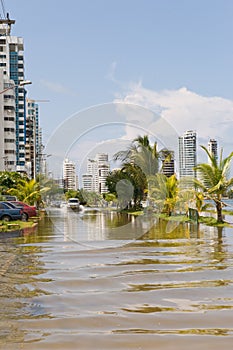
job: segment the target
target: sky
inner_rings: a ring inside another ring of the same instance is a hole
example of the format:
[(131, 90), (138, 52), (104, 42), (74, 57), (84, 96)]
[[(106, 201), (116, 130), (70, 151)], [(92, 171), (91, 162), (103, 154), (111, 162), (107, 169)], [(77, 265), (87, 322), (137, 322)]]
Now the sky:
[[(26, 78), (33, 82), (28, 88), (28, 97), (38, 100), (47, 100), (51, 102), (39, 102), (41, 123), (46, 153), (51, 155), (49, 161), (67, 155), (80, 165), (84, 163), (85, 158), (91, 157), (98, 151), (114, 152), (119, 147), (124, 147), (139, 134), (146, 133), (156, 139), (161, 130), (158, 131), (158, 116), (172, 131), (173, 135), (181, 135), (187, 130), (196, 130), (198, 137), (198, 145), (206, 144), (210, 138), (215, 138), (228, 155), (233, 149), (233, 0), (116, 0), (66, 0), (4, 0), (5, 11), (17, 22), (12, 29), (12, 35), (24, 37), (25, 51)], [(124, 104), (138, 106), (139, 114), (132, 123), (132, 109), (128, 109), (123, 119), (111, 110), (112, 115), (108, 116), (111, 103), (117, 103), (120, 108)], [(72, 125), (74, 135), (69, 139), (70, 133), (69, 124)], [(168, 132), (167, 143), (170, 137)]]

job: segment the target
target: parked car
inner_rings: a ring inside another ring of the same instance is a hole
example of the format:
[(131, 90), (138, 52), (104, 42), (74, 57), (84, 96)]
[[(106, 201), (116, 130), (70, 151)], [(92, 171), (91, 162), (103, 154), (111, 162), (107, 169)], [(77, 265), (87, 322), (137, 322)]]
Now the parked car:
[(3, 200), (6, 201), (17, 201), (18, 200), (16, 196), (8, 195), (3, 195)]
[(22, 215), (22, 219), (26, 221), (28, 220), (28, 218), (37, 216), (37, 210), (35, 206), (31, 206), (23, 202), (19, 201), (9, 201), (11, 202), (5, 202), (11, 206), (11, 207), (22, 208), (23, 212)]
[(0, 220), (8, 221), (13, 220), (20, 220), (22, 219), (23, 209), (19, 207), (13, 207), (7, 204), (9, 203), (5, 202), (0, 202)]

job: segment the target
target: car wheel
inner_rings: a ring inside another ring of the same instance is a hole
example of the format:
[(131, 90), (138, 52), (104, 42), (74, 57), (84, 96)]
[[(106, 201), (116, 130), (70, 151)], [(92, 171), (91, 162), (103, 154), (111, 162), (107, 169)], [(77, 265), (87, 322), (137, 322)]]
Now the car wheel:
[(28, 220), (28, 216), (27, 213), (22, 213), (22, 221), (27, 221)]
[(3, 215), (1, 219), (4, 221), (5, 221), (9, 222), (11, 219), (11, 217), (7, 215)]

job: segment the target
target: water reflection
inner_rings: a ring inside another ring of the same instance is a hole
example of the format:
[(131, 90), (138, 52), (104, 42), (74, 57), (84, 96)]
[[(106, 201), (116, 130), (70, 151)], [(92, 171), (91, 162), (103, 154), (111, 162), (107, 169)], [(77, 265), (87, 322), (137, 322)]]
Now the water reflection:
[[(155, 349), (185, 349), (208, 348), (215, 349), (221, 345), (227, 350), (232, 348), (233, 299), (232, 295), (233, 275), (233, 249), (232, 228), (209, 228), (205, 226), (182, 223), (175, 225), (173, 231), (164, 221), (156, 220), (142, 231), (143, 221), (135, 218), (96, 211), (73, 217), (65, 214), (58, 210), (53, 212), (51, 217), (46, 217), (39, 222), (37, 229), (29, 234), (6, 238), (0, 242), (0, 272), (1, 276), (0, 293), (1, 300), (0, 323), (1, 332), (0, 348), (40, 350), (38, 349), (92, 349), (96, 347), (102, 350)], [(81, 240), (102, 239), (102, 249), (97, 249), (94, 245), (83, 248), (69, 238), (78, 236)], [(134, 227), (138, 230), (136, 239), (128, 240), (129, 234)], [(121, 243), (110, 248), (107, 243), (113, 238)], [(123, 233), (119, 240), (118, 232)], [(192, 335), (193, 342), (189, 342)]]
[[(31, 302), (27, 302), (41, 295), (48, 294), (47, 292), (42, 289), (37, 285), (38, 279), (37, 277), (45, 272), (44, 265), (40, 260), (39, 255), (41, 248), (27, 245), (26, 246), (18, 244), (28, 238), (29, 232), (33, 235), (37, 236), (37, 229), (35, 226), (32, 230), (25, 229), (16, 231), (1, 233), (0, 246), (0, 274), (1, 278), (0, 289), (1, 306), (0, 311), (0, 327), (1, 333), (0, 348), (8, 349), (9, 344), (15, 344), (14, 349), (18, 348), (17, 343), (23, 342), (25, 337), (25, 332), (18, 323), (17, 320), (22, 319), (34, 319), (39, 316), (38, 312), (35, 309), (35, 305), (32, 306)], [(46, 281), (42, 277), (41, 281)], [(42, 316), (45, 316), (44, 311)]]

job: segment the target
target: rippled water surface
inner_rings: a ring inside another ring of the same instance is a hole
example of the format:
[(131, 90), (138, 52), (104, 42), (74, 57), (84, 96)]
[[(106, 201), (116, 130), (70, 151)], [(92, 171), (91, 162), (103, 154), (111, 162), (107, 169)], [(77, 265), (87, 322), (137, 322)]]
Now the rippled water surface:
[(0, 317), (0, 349), (98, 349), (102, 350), (117, 349), (178, 349), (233, 349), (233, 229), (229, 228), (224, 229), (183, 224), (168, 227), (162, 221), (150, 222), (149, 226), (140, 219), (130, 221), (128, 217), (117, 217), (112, 213), (104, 214), (98, 212), (80, 213), (71, 217), (59, 209), (49, 212), (50, 217), (41, 220), (35, 232), (0, 234), (0, 272), (1, 276), (0, 293), (1, 298)]

